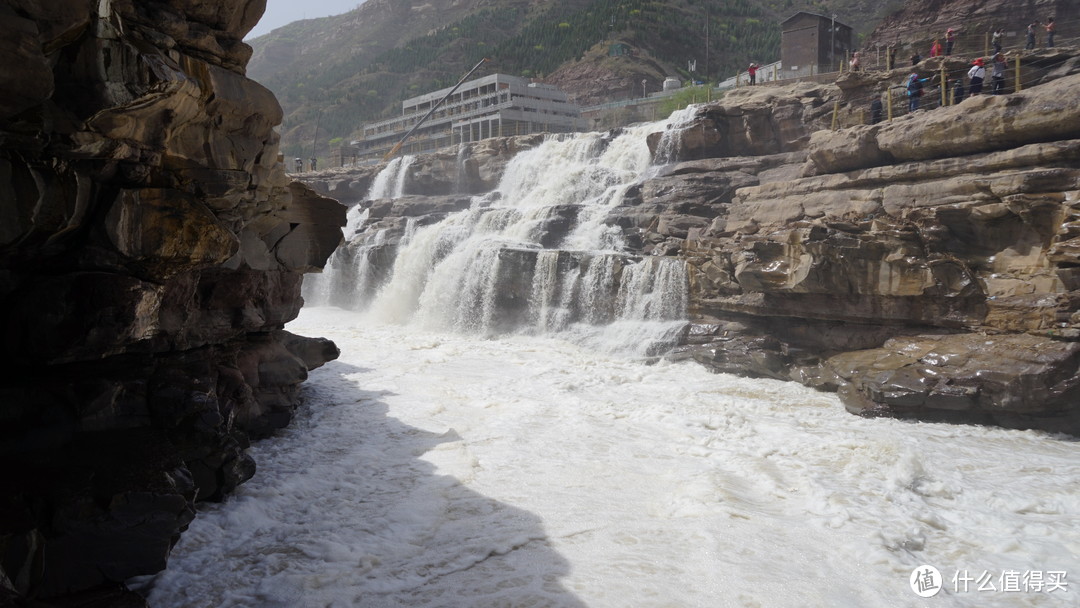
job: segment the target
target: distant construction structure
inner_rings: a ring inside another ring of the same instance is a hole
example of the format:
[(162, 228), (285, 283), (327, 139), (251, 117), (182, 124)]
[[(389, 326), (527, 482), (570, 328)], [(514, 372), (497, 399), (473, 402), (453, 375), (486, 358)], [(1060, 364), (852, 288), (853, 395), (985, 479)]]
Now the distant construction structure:
[(784, 73), (780, 78), (791, 78), (838, 71), (846, 61), (848, 55), (854, 48), (854, 33), (851, 27), (836, 20), (835, 15), (829, 16), (800, 11), (782, 22), (781, 61)]
[[(585, 122), (581, 117), (579, 105), (571, 104), (566, 94), (554, 86), (532, 82), (528, 79), (501, 74), (494, 74), (466, 82), (414, 133), (401, 150), (405, 154), (423, 153), (459, 143), (476, 141), (487, 138), (546, 132), (554, 133), (577, 132), (583, 130)], [(362, 126), (362, 138), (341, 149), (339, 159), (342, 164), (358, 160), (381, 159), (452, 87), (442, 89), (402, 101), (402, 116)]]

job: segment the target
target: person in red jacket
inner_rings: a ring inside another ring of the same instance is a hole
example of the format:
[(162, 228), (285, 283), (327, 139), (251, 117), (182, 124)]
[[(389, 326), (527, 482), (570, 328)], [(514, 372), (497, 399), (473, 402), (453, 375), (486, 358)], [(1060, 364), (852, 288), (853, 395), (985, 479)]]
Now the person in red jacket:
[(750, 85), (754, 85), (756, 82), (756, 73), (759, 66), (755, 63), (751, 63), (748, 68), (749, 82)]

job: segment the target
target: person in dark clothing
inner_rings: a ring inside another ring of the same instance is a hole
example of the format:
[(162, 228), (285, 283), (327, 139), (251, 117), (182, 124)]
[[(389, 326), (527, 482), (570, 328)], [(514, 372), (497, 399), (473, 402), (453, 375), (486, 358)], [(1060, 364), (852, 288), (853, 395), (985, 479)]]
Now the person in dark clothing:
[(963, 80), (958, 78), (954, 81), (952, 90), (953, 96), (952, 104), (960, 104), (964, 100), (966, 91)]
[(749, 84), (752, 85), (756, 84), (756, 74), (758, 70), (758, 65), (755, 63), (751, 63), (747, 70), (749, 77)]
[(1026, 43), (1025, 50), (1032, 50), (1035, 48), (1036, 40), (1036, 30), (1037, 22), (1034, 22), (1028, 25), (1026, 36)]
[(911, 63), (913, 67), (917, 65), (922, 61), (922, 57), (917, 51), (912, 55), (911, 59)]
[(870, 124), (876, 124), (882, 122), (884, 110), (882, 100), (880, 94), (876, 94), (871, 102), (870, 111)]
[(946, 41), (945, 56), (951, 56), (952, 54), (956, 36), (956, 31), (952, 28), (948, 28), (946, 34)]

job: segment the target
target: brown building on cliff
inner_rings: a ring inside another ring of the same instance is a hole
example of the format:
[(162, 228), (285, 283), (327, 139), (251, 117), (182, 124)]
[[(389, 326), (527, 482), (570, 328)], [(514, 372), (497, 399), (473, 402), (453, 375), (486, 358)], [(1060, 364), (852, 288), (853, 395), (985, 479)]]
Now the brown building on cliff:
[(820, 73), (837, 71), (849, 52), (853, 49), (853, 29), (832, 17), (801, 11), (782, 22), (781, 60), (785, 77), (794, 77)]

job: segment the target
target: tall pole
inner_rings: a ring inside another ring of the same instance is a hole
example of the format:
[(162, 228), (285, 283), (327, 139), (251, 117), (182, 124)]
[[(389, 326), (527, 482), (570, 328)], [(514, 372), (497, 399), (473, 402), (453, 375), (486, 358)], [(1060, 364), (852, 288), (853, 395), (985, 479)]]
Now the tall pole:
[(710, 57), (709, 52), (710, 48), (709, 43), (709, 34), (710, 16), (709, 7), (706, 3), (705, 43), (705, 60), (704, 73), (706, 82), (710, 83), (709, 61)]
[(317, 157), (316, 153), (317, 145), (317, 141), (319, 126), (321, 119), (321, 109), (317, 116), (317, 120), (315, 132), (313, 140), (313, 150), (311, 158), (313, 160)]
[(835, 57), (835, 22), (836, 16), (835, 14), (832, 15), (831, 30), (831, 37), (830, 60), (830, 72), (834, 70), (836, 66)]

